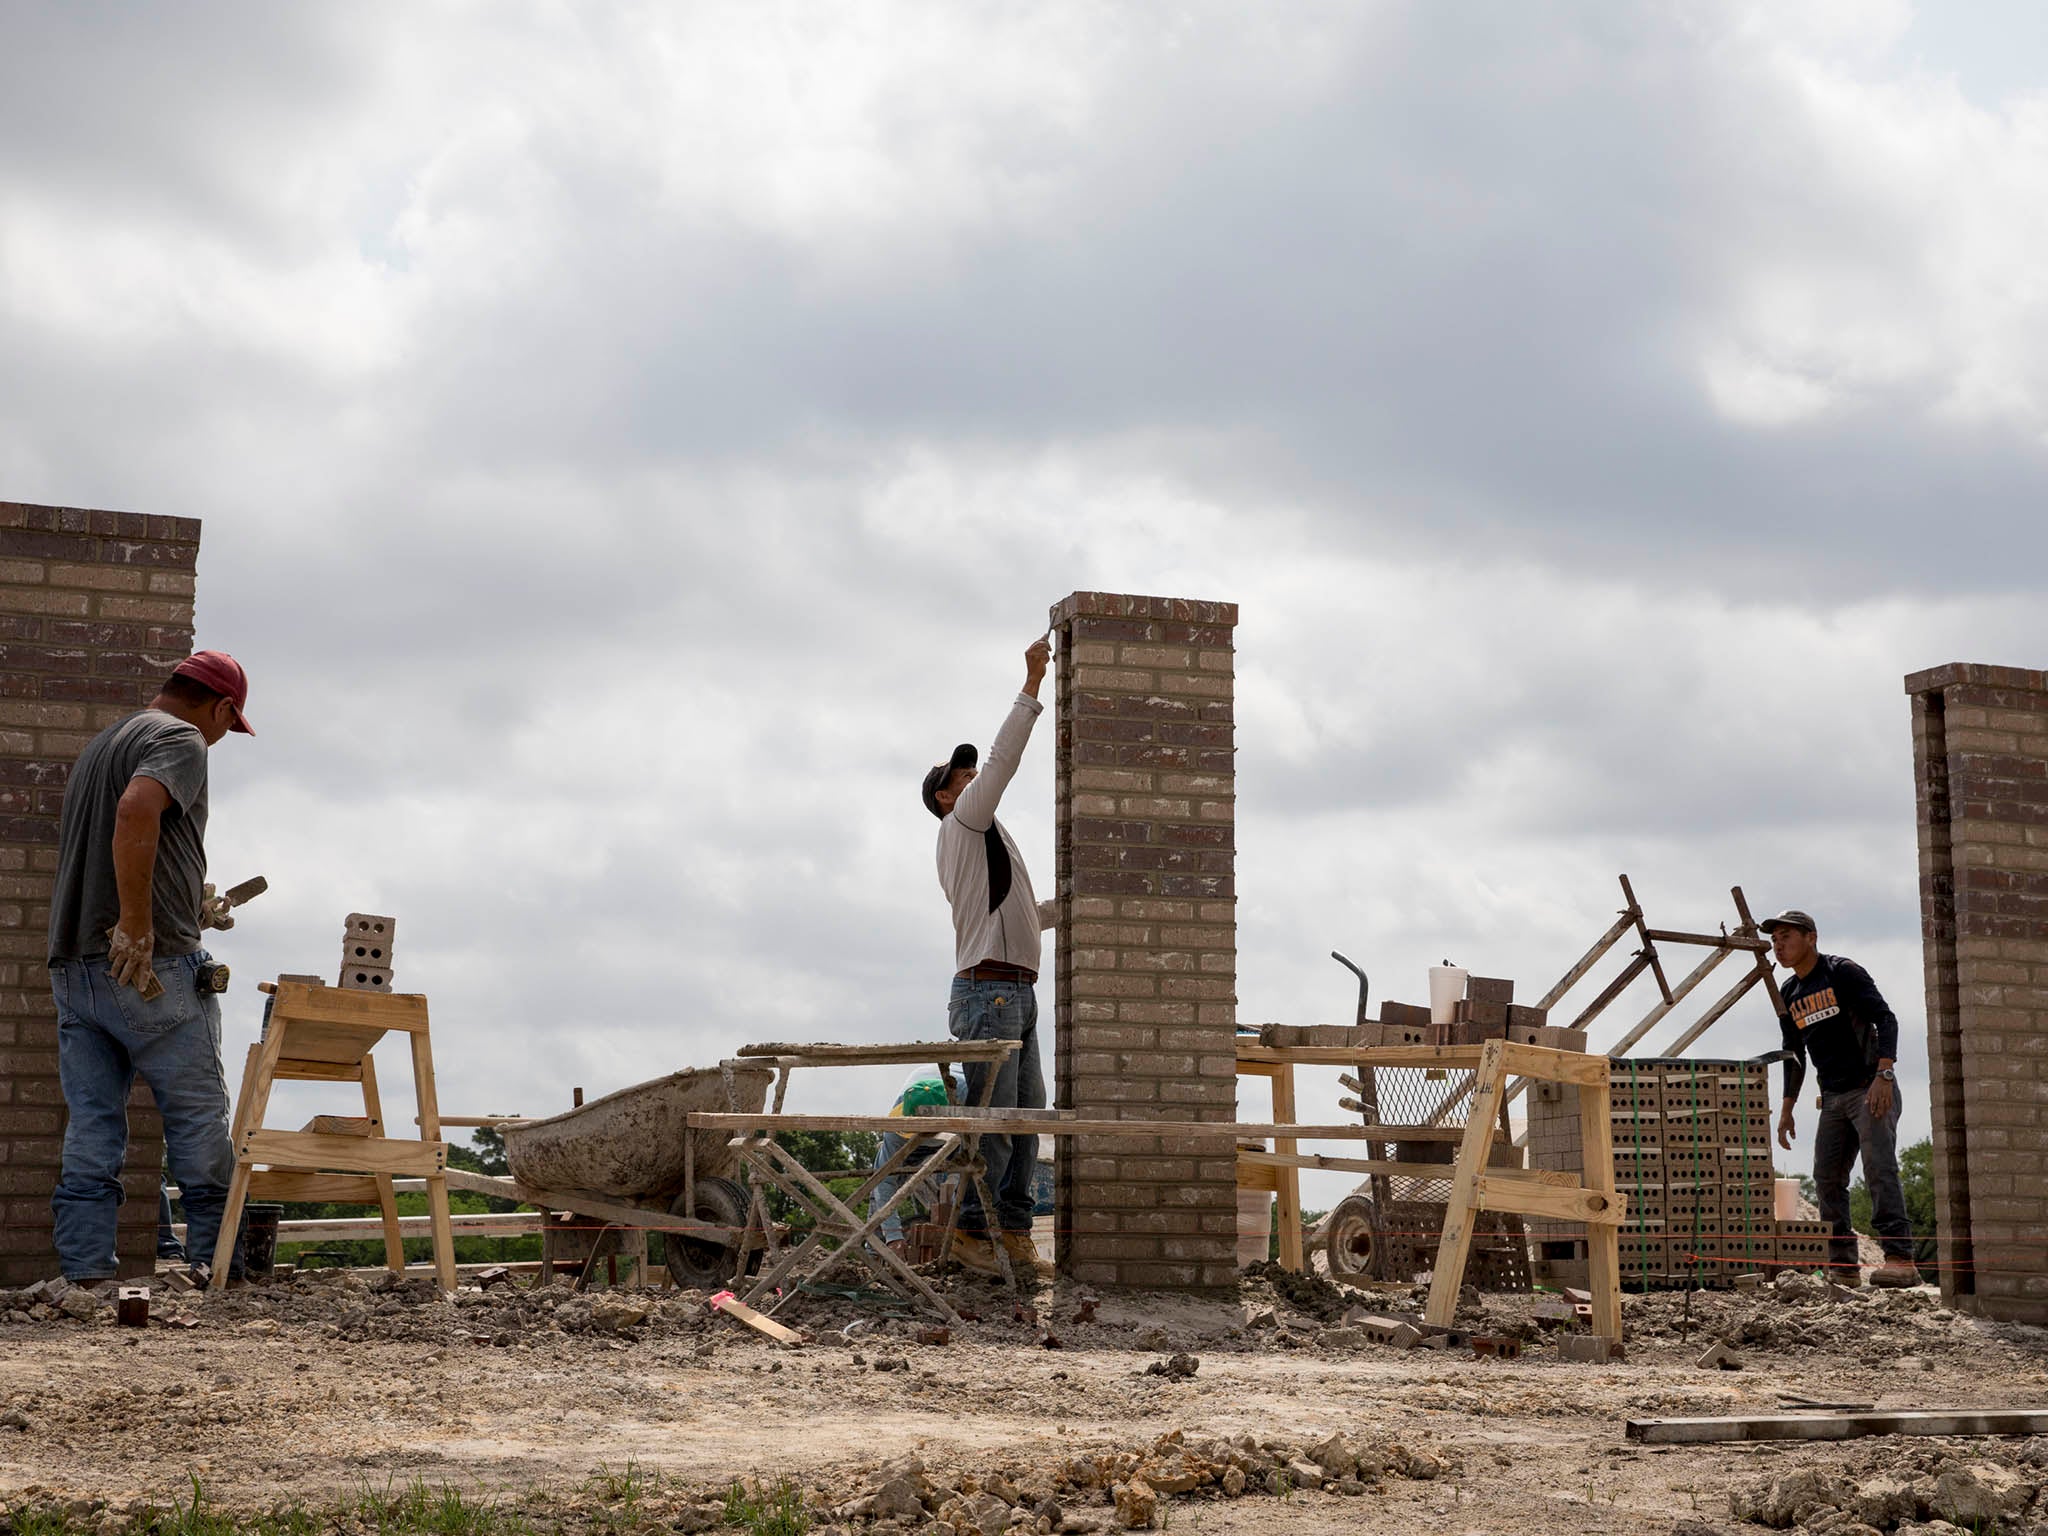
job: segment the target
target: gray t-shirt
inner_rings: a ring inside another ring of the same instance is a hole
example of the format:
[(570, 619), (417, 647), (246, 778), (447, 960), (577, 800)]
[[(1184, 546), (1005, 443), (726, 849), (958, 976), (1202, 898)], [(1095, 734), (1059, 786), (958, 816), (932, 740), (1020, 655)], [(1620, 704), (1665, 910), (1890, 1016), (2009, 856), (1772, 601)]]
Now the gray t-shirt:
[(163, 785), (173, 801), (162, 816), (153, 883), (154, 954), (161, 959), (188, 954), (199, 948), (205, 859), (204, 836), (208, 816), (207, 743), (198, 728), (158, 709), (145, 709), (102, 730), (83, 750), (69, 776), (61, 813), (59, 863), (52, 899), (49, 939), (50, 962), (105, 957), (109, 951), (108, 934), (121, 915), (111, 846), (118, 804), (133, 778), (144, 775)]

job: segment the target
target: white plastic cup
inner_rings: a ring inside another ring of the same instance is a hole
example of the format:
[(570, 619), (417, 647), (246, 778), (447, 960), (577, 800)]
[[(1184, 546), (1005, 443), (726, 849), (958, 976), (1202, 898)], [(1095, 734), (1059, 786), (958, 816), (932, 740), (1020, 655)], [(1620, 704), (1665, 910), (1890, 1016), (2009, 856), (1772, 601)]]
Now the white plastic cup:
[(1779, 1177), (1774, 1179), (1774, 1218), (1780, 1221), (1799, 1220), (1801, 1200), (1799, 1179)]
[(1432, 1023), (1449, 1024), (1455, 1021), (1456, 1004), (1465, 999), (1468, 972), (1465, 968), (1443, 965), (1430, 967), (1429, 974), (1430, 1006)]

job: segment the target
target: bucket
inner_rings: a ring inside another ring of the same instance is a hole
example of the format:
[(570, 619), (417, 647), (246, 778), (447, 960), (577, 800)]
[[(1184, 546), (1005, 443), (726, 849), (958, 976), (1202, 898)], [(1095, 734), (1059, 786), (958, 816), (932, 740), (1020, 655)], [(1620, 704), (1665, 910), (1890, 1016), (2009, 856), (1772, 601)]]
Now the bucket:
[(250, 1203), (245, 1206), (245, 1268), (251, 1278), (267, 1278), (272, 1273), (283, 1205), (271, 1203)]
[(1457, 1003), (1463, 1001), (1466, 995), (1467, 969), (1446, 964), (1431, 967), (1429, 971), (1429, 986), (1431, 1021), (1436, 1024), (1454, 1023)]
[(1236, 1260), (1239, 1267), (1266, 1261), (1270, 1255), (1274, 1200), (1272, 1191), (1241, 1190), (1237, 1191), (1237, 1237)]
[(1777, 1221), (1790, 1221), (1800, 1219), (1801, 1196), (1799, 1179), (1780, 1177), (1773, 1180), (1773, 1215)]

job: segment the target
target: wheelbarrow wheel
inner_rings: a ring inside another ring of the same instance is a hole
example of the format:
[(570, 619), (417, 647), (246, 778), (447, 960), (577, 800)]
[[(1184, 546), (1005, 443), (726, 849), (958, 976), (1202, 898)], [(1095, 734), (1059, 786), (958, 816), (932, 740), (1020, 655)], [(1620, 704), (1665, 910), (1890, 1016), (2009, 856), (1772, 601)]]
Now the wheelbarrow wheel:
[(1332, 1210), (1325, 1223), (1325, 1245), (1329, 1274), (1333, 1280), (1362, 1280), (1379, 1278), (1385, 1263), (1384, 1244), (1378, 1229), (1377, 1212), (1370, 1198), (1354, 1194), (1345, 1198)]
[(750, 1198), (744, 1186), (730, 1178), (712, 1177), (696, 1179), (693, 1207), (686, 1212), (680, 1194), (671, 1206), (670, 1215), (685, 1215), (729, 1230), (731, 1241), (721, 1242), (679, 1233), (664, 1234), (670, 1275), (678, 1285), (699, 1289), (715, 1289), (729, 1284), (741, 1273), (740, 1242), (747, 1224)]

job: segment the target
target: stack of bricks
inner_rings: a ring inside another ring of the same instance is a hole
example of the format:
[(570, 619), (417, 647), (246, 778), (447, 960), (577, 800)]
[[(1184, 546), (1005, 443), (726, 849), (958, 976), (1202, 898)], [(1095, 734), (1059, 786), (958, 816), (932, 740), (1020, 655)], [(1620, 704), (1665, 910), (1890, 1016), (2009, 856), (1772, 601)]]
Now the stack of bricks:
[(340, 987), (387, 993), (391, 991), (395, 919), (385, 915), (352, 913), (345, 918), (343, 959), (339, 980)]
[(1956, 1307), (2003, 1319), (2048, 1325), (2048, 1189), (2040, 1175), (2048, 1159), (2048, 672), (1959, 662), (1911, 675), (1904, 682), (1912, 703), (1938, 1254), (1944, 1299)]
[[(0, 1213), (0, 1285), (31, 1283), (55, 1273), (49, 1200), (60, 1169), (64, 1110), (58, 1075), (56, 1016), (47, 973), (47, 928), (63, 789), (73, 761), (97, 730), (143, 705), (190, 648), (200, 523), (194, 520), (0, 502)], [(121, 1275), (147, 1274), (153, 1268), (162, 1125), (146, 1088), (138, 1083), (130, 1104), (128, 1149), (117, 1251)]]
[[(1065, 598), (1051, 613), (1057, 641), (1056, 843), (1060, 915), (1055, 1014), (1059, 1106), (1089, 1118), (1235, 1121), (1236, 1068), (1233, 697), (1235, 604), (1085, 592)], [(1099, 1139), (1060, 1138), (1056, 1185), (1058, 1266), (1078, 1280), (1096, 1284), (1220, 1289), (1235, 1286), (1236, 1168), (1232, 1143), (1209, 1138)]]
[[(1765, 1066), (1748, 1062), (1682, 1058), (1616, 1058), (1611, 1062), (1610, 1123), (1617, 1188), (1629, 1198), (1629, 1218), (1621, 1232), (1620, 1255), (1624, 1283), (1640, 1287), (1724, 1282), (1736, 1274), (1782, 1267), (1814, 1267), (1827, 1262), (1827, 1229), (1821, 1221), (1775, 1220), (1769, 1083)], [(1531, 1167), (1581, 1171), (1582, 1165), (1576, 1090), (1538, 1084), (1529, 1109)], [(1569, 1229), (1546, 1223), (1539, 1239), (1557, 1243)]]
[(1456, 1003), (1453, 1022), (1437, 1043), (1460, 1045), (1480, 1044), (1489, 1039), (1505, 1039), (1517, 1043), (1581, 1052), (1585, 1051), (1586, 1032), (1549, 1024), (1547, 1008), (1514, 1003), (1514, 983), (1508, 979), (1467, 976), (1465, 998)]

